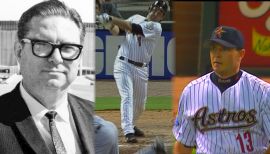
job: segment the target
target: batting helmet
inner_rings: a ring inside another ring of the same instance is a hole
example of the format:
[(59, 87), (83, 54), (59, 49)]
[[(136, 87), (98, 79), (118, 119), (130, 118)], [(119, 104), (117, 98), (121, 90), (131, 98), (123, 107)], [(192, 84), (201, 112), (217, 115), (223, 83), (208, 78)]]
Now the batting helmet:
[(150, 11), (155, 7), (157, 7), (163, 10), (165, 14), (168, 10), (169, 12), (170, 7), (169, 9), (169, 5), (167, 1), (163, 0), (155, 0), (157, 1), (153, 2), (149, 8), (149, 12)]

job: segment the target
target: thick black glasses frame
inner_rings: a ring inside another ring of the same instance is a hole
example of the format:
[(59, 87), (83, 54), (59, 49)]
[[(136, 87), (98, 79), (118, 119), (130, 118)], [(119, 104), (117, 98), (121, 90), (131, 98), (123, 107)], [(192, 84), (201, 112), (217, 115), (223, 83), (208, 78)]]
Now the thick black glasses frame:
[[(41, 58), (46, 58), (50, 57), (53, 53), (56, 47), (57, 48), (58, 48), (60, 52), (61, 58), (64, 60), (71, 61), (75, 60), (80, 56), (83, 46), (78, 44), (67, 43), (59, 44), (55, 44), (47, 41), (34, 39), (25, 38), (21, 40), (22, 42), (27, 43), (31, 43), (32, 48), (32, 52), (33, 54), (34, 55)], [(53, 47), (52, 48), (51, 52), (47, 55), (43, 56), (37, 55), (34, 51), (34, 45), (40, 42), (49, 44)], [(79, 48), (79, 52), (77, 56), (71, 59), (67, 58), (69, 59), (63, 57), (62, 54), (62, 52), (61, 47), (68, 45), (75, 46)]]

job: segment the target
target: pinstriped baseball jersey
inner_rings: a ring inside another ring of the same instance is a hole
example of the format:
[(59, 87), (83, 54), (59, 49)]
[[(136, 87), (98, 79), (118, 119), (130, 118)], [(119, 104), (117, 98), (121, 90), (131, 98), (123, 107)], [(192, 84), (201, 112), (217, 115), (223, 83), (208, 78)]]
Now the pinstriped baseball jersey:
[(151, 21), (146, 21), (145, 17), (138, 15), (134, 15), (127, 20), (132, 23), (139, 24), (141, 27), (143, 32), (143, 36), (139, 35), (135, 35), (132, 33), (126, 33), (126, 38), (119, 49), (118, 54), (115, 60), (114, 67), (114, 75), (121, 99), (121, 126), (125, 135), (130, 133), (134, 133), (134, 127), (136, 120), (141, 114), (144, 110), (147, 97), (148, 71), (148, 67), (138, 67), (130, 63), (126, 60), (120, 60), (119, 57), (124, 57), (130, 60), (142, 63), (148, 64), (151, 58), (154, 49), (157, 42), (157, 38), (160, 37), (162, 29), (160, 23)]
[(221, 93), (217, 86), (212, 81), (210, 78), (210, 73), (193, 81), (187, 85), (183, 91), (179, 102), (178, 115), (177, 115), (173, 129), (173, 134), (178, 141), (187, 146), (196, 146), (197, 153), (211, 153), (215, 154), (228, 153), (263, 153), (269, 145), (270, 135), (270, 105), (269, 84), (250, 74), (242, 70), (242, 75), (238, 82)]
[(142, 29), (144, 36), (139, 35), (135, 35), (132, 33), (128, 33), (126, 34), (126, 38), (122, 44), (118, 52), (118, 57), (122, 56), (138, 62), (148, 63), (150, 62), (153, 51), (157, 42), (157, 38), (161, 36), (162, 28), (161, 29), (161, 24), (159, 22), (147, 21), (146, 22), (146, 18), (140, 15), (134, 15), (127, 19), (127, 20), (131, 22), (132, 23), (139, 24), (142, 28)]

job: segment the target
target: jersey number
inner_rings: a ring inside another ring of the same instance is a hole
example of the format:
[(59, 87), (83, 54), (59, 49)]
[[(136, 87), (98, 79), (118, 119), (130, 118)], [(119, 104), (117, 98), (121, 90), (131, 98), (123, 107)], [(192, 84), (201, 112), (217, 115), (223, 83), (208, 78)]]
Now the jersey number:
[[(252, 152), (254, 148), (253, 149), (253, 145), (250, 132), (248, 131), (246, 132), (245, 132), (241, 135), (242, 134), (238, 134), (236, 137), (236, 140), (238, 140), (240, 144), (242, 153), (246, 153), (246, 149), (248, 152)], [(246, 141), (246, 143), (244, 146), (244, 141)]]

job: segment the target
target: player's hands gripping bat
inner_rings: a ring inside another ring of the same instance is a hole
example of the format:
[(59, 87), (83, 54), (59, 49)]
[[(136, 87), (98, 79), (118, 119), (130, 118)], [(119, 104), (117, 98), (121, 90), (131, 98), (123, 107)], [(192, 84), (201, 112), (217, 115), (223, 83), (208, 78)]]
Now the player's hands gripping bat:
[(105, 29), (111, 29), (112, 27), (111, 18), (107, 13), (103, 13), (101, 14), (96, 16), (96, 23), (100, 25), (104, 26)]

